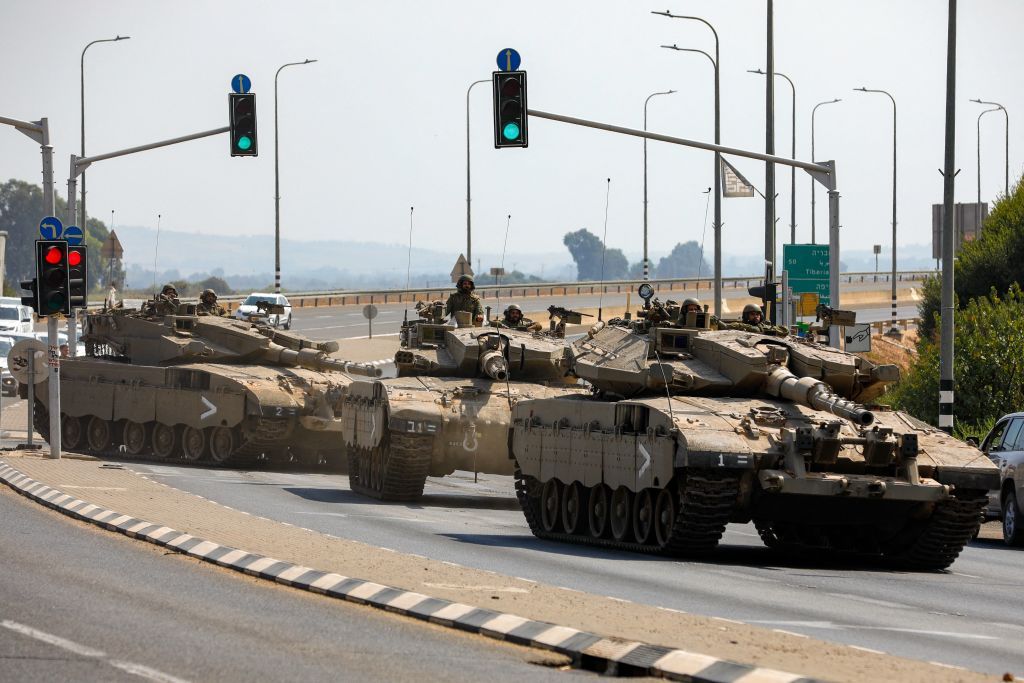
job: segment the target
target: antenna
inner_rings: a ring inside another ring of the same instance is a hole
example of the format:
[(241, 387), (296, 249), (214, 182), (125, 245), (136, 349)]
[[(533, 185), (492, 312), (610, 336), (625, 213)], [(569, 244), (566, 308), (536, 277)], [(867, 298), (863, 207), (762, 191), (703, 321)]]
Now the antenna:
[(153, 285), (154, 299), (156, 295), (157, 279), (157, 270), (158, 254), (159, 238), (161, 223), (161, 214), (158, 214), (158, 220), (155, 245), (154, 250), (154, 264)]
[(607, 235), (608, 213), (610, 194), (610, 185), (611, 179), (608, 177), (606, 188), (606, 200), (604, 224), (604, 231), (602, 241), (602, 251), (601, 272), (598, 317), (598, 322), (602, 321), (602, 314), (605, 271), (605, 258), (607, 247)]
[[(510, 213), (507, 217), (506, 229), (500, 267), (503, 272), (507, 246), (507, 242), (509, 231), (511, 216)], [(496, 298), (497, 309), (500, 309), (500, 288), (496, 288), (495, 292)], [(497, 278), (500, 276), (496, 276), (496, 285), (497, 283)]]
[(671, 402), (672, 399), (668, 384), (669, 384), (664, 372), (664, 368), (656, 347), (653, 347), (654, 353), (662, 373), (663, 379), (665, 382), (665, 387), (670, 418), (675, 426), (674, 415)]
[(712, 189), (710, 186), (706, 191), (702, 192), (707, 195), (704, 224), (702, 232), (702, 238), (700, 248), (700, 258), (699, 258), (697, 275), (698, 281), (697, 285), (699, 290), (699, 284), (703, 261), (704, 246), (705, 242), (707, 222), (709, 202), (710, 202), (710, 194)]
[(412, 237), (413, 227), (413, 215), (414, 209), (411, 205), (409, 215), (409, 241), (407, 265), (407, 272), (406, 289), (410, 289), (411, 265)]

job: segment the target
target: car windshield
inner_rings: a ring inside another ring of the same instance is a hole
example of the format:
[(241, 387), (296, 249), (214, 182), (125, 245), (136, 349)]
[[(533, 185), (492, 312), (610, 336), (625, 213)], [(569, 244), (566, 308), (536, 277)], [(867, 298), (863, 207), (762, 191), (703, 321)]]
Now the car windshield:
[(0, 307), (0, 319), (7, 320), (20, 320), (17, 308)]
[(243, 305), (250, 305), (254, 306), (259, 302), (277, 303), (274, 296), (263, 296), (251, 295), (244, 300)]

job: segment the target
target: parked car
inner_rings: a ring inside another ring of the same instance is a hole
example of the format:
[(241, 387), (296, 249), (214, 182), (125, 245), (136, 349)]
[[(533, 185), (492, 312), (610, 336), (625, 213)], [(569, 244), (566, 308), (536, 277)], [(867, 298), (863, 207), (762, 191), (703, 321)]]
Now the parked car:
[(1024, 476), (1024, 411), (1003, 416), (996, 424), (982, 442), (980, 448), (1001, 470), (1001, 486), (999, 491), (990, 492), (990, 507), (987, 515), (991, 516), (993, 506), (998, 505), (997, 515), (1002, 519), (1004, 541), (1009, 545), (1020, 546), (1024, 544)]
[[(284, 295), (271, 293), (251, 293), (244, 301), (243, 300), (233, 315), (240, 320), (248, 320), (253, 317), (266, 317), (267, 323), (275, 327), (286, 329), (291, 329), (292, 321), (292, 311), (290, 303)], [(257, 305), (260, 301), (285, 307), (283, 313), (275, 313), (267, 314), (258, 310)]]
[(4, 336), (0, 338), (0, 392), (4, 396), (15, 396), (17, 392), (18, 383), (9, 371), (7, 361), (8, 355), (15, 342), (13, 338)]
[(19, 304), (13, 304), (0, 302), (0, 332), (30, 333), (34, 330), (33, 312), (30, 307)]

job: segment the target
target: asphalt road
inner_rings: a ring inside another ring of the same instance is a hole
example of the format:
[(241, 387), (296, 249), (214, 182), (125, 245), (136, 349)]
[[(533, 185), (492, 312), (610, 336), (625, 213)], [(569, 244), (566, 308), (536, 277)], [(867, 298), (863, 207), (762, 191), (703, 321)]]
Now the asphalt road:
[(286, 588), (250, 578), (81, 524), (29, 502), (5, 487), (0, 487), (0, 676), (0, 681), (159, 681), (163, 683), (260, 680), (329, 681), (353, 680), (487, 681), (559, 680), (591, 674), (559, 671), (530, 663), (547, 655), (388, 614), (380, 611)]
[(1021, 553), (993, 541), (977, 541), (965, 550), (950, 572), (912, 573), (880, 570), (876, 567), (797, 563), (781, 558), (762, 546), (752, 525), (730, 525), (717, 555), (707, 561), (675, 561), (538, 540), (531, 535), (515, 501), (510, 478), (482, 475), (476, 485), (470, 474), (428, 480), (425, 498), (417, 504), (379, 503), (351, 493), (344, 475), (215, 470), (140, 464), (135, 466), (165, 483), (240, 510), (327, 533), (473, 567), (636, 602), (761, 625), (902, 656), (1000, 674), (1006, 671), (1024, 672), (1024, 615), (1019, 604)]

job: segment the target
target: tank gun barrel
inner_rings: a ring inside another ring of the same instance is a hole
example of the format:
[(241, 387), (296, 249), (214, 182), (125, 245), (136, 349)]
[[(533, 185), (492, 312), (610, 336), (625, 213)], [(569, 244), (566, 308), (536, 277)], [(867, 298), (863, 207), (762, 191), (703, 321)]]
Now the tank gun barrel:
[(297, 350), (288, 349), (272, 343), (269, 348), (264, 351), (263, 356), (266, 361), (276, 364), (301, 367), (316, 371), (338, 371), (353, 375), (377, 378), (382, 376), (383, 370), (376, 366), (368, 364), (347, 362), (329, 357), (324, 353), (312, 348), (305, 348)]
[(479, 361), (480, 370), (485, 374), (495, 380), (506, 380), (508, 376), (508, 367), (505, 359), (500, 350), (496, 349), (492, 349), (486, 351), (481, 354)]
[(851, 421), (863, 427), (871, 425), (875, 419), (875, 415), (861, 405), (843, 398), (832, 392), (828, 385), (811, 377), (797, 377), (785, 366), (778, 366), (769, 373), (765, 386), (766, 392), (770, 395), (787, 399), (818, 410), (826, 411)]

